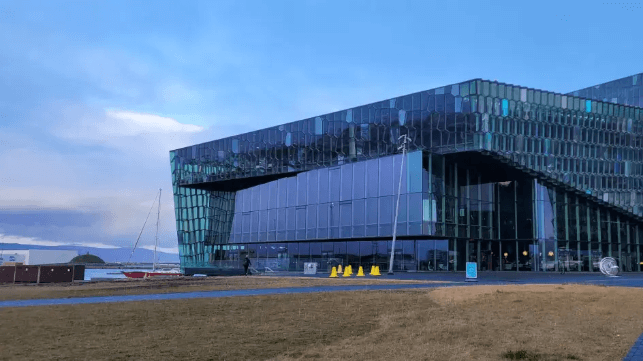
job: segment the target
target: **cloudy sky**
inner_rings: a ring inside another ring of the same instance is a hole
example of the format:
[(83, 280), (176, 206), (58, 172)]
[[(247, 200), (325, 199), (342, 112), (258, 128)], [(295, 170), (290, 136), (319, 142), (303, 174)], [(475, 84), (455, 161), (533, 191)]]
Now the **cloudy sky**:
[[(177, 252), (168, 151), (173, 149), (477, 77), (561, 92), (566, 92), (637, 73), (643, 72), (642, 3), (608, 3), (596, 1), (282, 1), (0, 1), (0, 242), (50, 245), (75, 244), (132, 247), (159, 190), (163, 189), (159, 242), (166, 251)], [(153, 227), (147, 227), (141, 241), (147, 248), (153, 244)]]

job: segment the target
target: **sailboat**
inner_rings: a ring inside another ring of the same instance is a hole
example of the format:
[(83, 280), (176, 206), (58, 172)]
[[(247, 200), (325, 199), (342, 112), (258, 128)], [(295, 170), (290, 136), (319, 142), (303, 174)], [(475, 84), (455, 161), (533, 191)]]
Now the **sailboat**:
[[(128, 271), (121, 271), (127, 278), (144, 278), (164, 276), (172, 277), (173, 276), (183, 276), (179, 269), (156, 269), (157, 254), (158, 240), (158, 229), (159, 227), (160, 213), (161, 195), (162, 189), (159, 189), (158, 198), (158, 205), (157, 218), (156, 231), (154, 253), (153, 265), (152, 270)], [(135, 250), (146, 223), (149, 218), (149, 212), (148, 216), (138, 237), (129, 258), (128, 263), (132, 256)]]

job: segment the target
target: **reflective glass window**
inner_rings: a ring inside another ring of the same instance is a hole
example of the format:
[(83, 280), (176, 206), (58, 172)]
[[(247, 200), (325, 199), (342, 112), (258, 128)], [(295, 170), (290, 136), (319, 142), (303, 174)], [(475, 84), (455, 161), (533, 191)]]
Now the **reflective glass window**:
[(329, 176), (330, 198), (330, 202), (336, 202), (340, 200), (341, 178), (341, 172), (339, 167), (335, 168), (329, 169)]
[(286, 229), (286, 208), (281, 208), (277, 210), (277, 230), (281, 231), (285, 231)]
[(278, 206), (279, 208), (283, 208), (287, 207), (288, 203), (287, 201), (288, 197), (288, 181), (287, 177), (282, 179), (278, 180)]
[(318, 231), (318, 238), (323, 238), (327, 237), (328, 232), (329, 220), (330, 204), (328, 203), (318, 205), (317, 223)]
[(286, 179), (288, 179), (287, 187), (287, 191), (286, 191), (288, 199), (288, 207), (293, 207), (297, 205), (297, 177), (291, 177)]
[[(394, 192), (394, 181), (393, 183), (394, 172), (388, 171), (384, 171), (380, 173), (379, 182), (380, 180), (380, 187), (379, 192), (380, 196), (391, 196)], [(379, 165), (380, 169), (385, 170), (389, 170), (393, 168), (393, 157), (387, 157), (383, 158), (379, 158)]]
[(352, 213), (352, 204), (349, 202), (345, 202), (340, 204), (340, 219), (341, 217), (340, 226), (341, 224), (340, 237), (345, 238), (351, 237), (351, 233)]
[(268, 209), (268, 205), (270, 196), (270, 185), (268, 184), (263, 184), (256, 188), (259, 188), (260, 200), (260, 205), (259, 210), (264, 210)]
[(278, 181), (274, 181), (269, 183), (269, 202), (268, 206), (270, 209), (277, 208), (278, 206)]
[(275, 231), (277, 228), (277, 209), (270, 209), (268, 213), (268, 231)]
[(365, 198), (366, 183), (365, 179), (366, 173), (366, 162), (358, 162), (353, 164), (353, 199)]
[(341, 167), (341, 200), (343, 201), (352, 200), (353, 170), (353, 164), (346, 164)]
[(301, 173), (296, 176), (297, 188), (297, 206), (302, 206), (307, 204), (308, 177), (308, 173)]
[(306, 185), (308, 189), (307, 204), (318, 204), (318, 180), (319, 174), (318, 176), (318, 171), (314, 170), (307, 173), (307, 183)]
[(366, 197), (370, 198), (373, 197), (378, 197), (379, 193), (379, 164), (378, 159), (373, 159), (366, 162), (367, 174), (366, 182), (367, 188)]
[(319, 190), (318, 194), (320, 199), (318, 199), (319, 203), (326, 203), (330, 201), (330, 197), (328, 177), (328, 168), (318, 169), (319, 179)]

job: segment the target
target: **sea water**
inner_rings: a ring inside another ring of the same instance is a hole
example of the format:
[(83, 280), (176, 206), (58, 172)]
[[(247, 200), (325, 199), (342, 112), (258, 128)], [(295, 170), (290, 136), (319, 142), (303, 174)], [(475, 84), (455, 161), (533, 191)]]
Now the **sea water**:
[(119, 279), (128, 278), (121, 272), (124, 271), (128, 272), (131, 271), (146, 271), (146, 269), (127, 269), (105, 268), (106, 269), (99, 268), (85, 269), (85, 270), (84, 280), (89, 281), (93, 278), (108, 278)]

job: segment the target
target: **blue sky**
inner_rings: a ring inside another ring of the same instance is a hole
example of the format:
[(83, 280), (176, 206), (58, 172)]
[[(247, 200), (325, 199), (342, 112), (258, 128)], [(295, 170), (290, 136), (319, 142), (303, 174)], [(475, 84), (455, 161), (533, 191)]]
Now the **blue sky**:
[[(614, 3), (587, 1), (299, 1), (138, 1), (0, 1), (0, 242), (43, 244), (90, 244), (104, 247), (133, 245), (159, 188), (163, 188), (160, 231), (160, 244), (166, 251), (176, 251), (176, 241), (168, 151), (172, 149), (478, 77), (559, 92), (571, 91), (643, 71), (642, 2)], [(153, 244), (153, 227), (148, 227), (141, 241), (147, 248)]]

